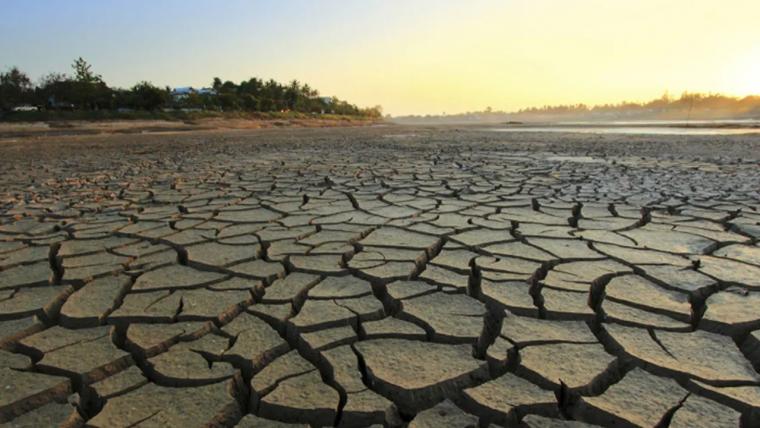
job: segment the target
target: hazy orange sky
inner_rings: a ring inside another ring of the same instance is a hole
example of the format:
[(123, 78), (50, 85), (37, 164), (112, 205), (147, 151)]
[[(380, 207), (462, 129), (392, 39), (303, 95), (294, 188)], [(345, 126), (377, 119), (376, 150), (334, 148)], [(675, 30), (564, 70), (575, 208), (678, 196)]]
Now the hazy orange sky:
[(169, 86), (208, 86), (213, 76), (238, 81), (253, 76), (307, 82), (325, 95), (335, 95), (361, 105), (382, 105), (388, 114), (455, 113), (486, 108), (512, 110), (528, 106), (564, 103), (598, 103), (649, 100), (669, 91), (676, 96), (684, 90), (742, 95), (760, 92), (760, 1), (756, 0), (558, 0), (448, 1), (444, 0), (290, 1), (196, 0), (136, 1), (37, 1), (5, 0), (3, 6), (5, 17), (0, 28), (0, 69), (17, 65), (36, 78), (49, 71), (67, 71), (74, 57), (85, 56), (109, 84), (126, 87), (142, 79)]

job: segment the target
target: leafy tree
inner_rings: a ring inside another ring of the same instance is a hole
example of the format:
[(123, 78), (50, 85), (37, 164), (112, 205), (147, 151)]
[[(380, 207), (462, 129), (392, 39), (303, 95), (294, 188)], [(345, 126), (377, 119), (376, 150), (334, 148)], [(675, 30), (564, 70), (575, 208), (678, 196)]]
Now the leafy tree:
[(5, 73), (0, 73), (0, 108), (4, 110), (9, 110), (18, 105), (33, 102), (33, 89), (31, 81), (28, 76), (16, 67), (13, 67)]
[(73, 101), (79, 108), (92, 109), (106, 108), (110, 107), (112, 96), (112, 92), (105, 83), (100, 75), (94, 73), (90, 64), (80, 57), (71, 65), (75, 72), (74, 79), (76, 83), (76, 90)]
[(155, 86), (148, 82), (143, 81), (134, 86), (131, 90), (132, 107), (145, 110), (156, 110), (164, 106), (167, 102), (169, 98), (169, 94), (167, 90)]
[(238, 88), (238, 87), (234, 82), (230, 81), (225, 81), (221, 86), (219, 89), (220, 92), (229, 93), (233, 93), (237, 92)]
[(75, 71), (75, 78), (77, 82), (91, 84), (98, 83), (102, 82), (102, 77), (99, 75), (94, 73), (91, 68), (91, 65), (81, 57), (78, 57), (72, 65), (72, 67)]
[(249, 93), (244, 93), (239, 97), (240, 101), (240, 105), (244, 110), (249, 111), (259, 111), (260, 107), (259, 105), (259, 101), (253, 94)]
[(295, 110), (299, 98), (300, 90), (300, 84), (297, 80), (293, 80), (284, 91), (285, 103), (286, 108), (290, 110)]
[(218, 92), (222, 85), (222, 80), (218, 77), (214, 77), (212, 85), (212, 88)]
[(120, 89), (112, 89), (112, 108), (117, 109), (127, 107), (134, 108), (134, 95), (132, 90)]
[(223, 92), (218, 94), (216, 98), (218, 102), (219, 107), (226, 111), (232, 111), (240, 109), (240, 104), (238, 96), (236, 94), (228, 92)]
[(62, 73), (51, 73), (42, 77), (38, 83), (36, 91), (38, 102), (45, 105), (50, 108), (58, 108), (63, 105), (74, 104), (77, 98), (77, 93), (78, 89), (75, 81), (68, 76)]
[(382, 110), (383, 112), (382, 106), (378, 105), (375, 106), (362, 109), (359, 112), (360, 115), (370, 118), (381, 118), (382, 116)]
[(62, 73), (58, 73), (52, 72), (40, 78), (36, 90), (36, 97), (39, 103), (45, 105), (49, 108), (54, 108), (56, 104), (69, 102), (72, 102), (74, 89), (72, 85), (73, 81), (69, 77)]
[(186, 97), (182, 103), (184, 107), (191, 108), (196, 108), (200, 109), (205, 107), (205, 103), (203, 97), (198, 94), (193, 92)]

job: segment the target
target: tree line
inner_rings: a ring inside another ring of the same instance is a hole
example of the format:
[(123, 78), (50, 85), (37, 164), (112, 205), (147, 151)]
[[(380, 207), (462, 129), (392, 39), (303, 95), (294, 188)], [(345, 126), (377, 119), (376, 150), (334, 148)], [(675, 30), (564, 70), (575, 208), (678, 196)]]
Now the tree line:
[(135, 110), (154, 111), (172, 109), (266, 112), (281, 112), (290, 111), (315, 114), (324, 113), (380, 118), (382, 114), (381, 107), (360, 108), (353, 104), (335, 97), (322, 97), (317, 90), (295, 80), (283, 85), (272, 79), (265, 81), (255, 77), (238, 83), (214, 78), (210, 89), (205, 91), (193, 90), (178, 92), (168, 87), (159, 87), (144, 80), (127, 89), (112, 87), (107, 84), (100, 75), (94, 72), (91, 65), (80, 57), (72, 64), (73, 74), (53, 73), (43, 76), (35, 85), (28, 75), (15, 66), (0, 74), (0, 111), (7, 113), (25, 106), (49, 110)]
[(666, 93), (659, 98), (646, 102), (623, 102), (615, 104), (606, 104), (591, 106), (585, 104), (553, 105), (526, 108), (511, 112), (498, 111), (488, 107), (482, 111), (469, 112), (456, 114), (402, 116), (393, 118), (394, 122), (415, 124), (434, 123), (495, 123), (529, 121), (559, 121), (582, 120), (679, 120), (760, 119), (760, 95), (752, 95), (737, 97), (720, 94), (709, 94), (684, 92), (680, 97), (673, 97)]
[(658, 99), (640, 103), (626, 101), (615, 104), (606, 104), (591, 106), (584, 104), (546, 106), (521, 109), (514, 114), (518, 116), (529, 116), (596, 115), (627, 116), (650, 115), (691, 115), (700, 117), (705, 115), (735, 117), (755, 117), (760, 116), (760, 95), (750, 95), (743, 97), (737, 97), (712, 93), (708, 94), (685, 92), (677, 99), (666, 93)]

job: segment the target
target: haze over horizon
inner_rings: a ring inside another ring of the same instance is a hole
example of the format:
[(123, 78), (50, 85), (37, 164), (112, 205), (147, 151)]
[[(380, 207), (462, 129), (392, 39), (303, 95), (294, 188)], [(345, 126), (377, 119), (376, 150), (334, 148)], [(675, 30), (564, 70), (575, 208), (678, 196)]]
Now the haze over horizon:
[(760, 2), (747, 0), (709, 1), (608, 1), (594, 0), (474, 1), (468, 2), (419, 0), (411, 4), (389, 1), (344, 2), (338, 1), (226, 1), (222, 5), (208, 0), (124, 1), (81, 0), (68, 2), (7, 0), (3, 2), (3, 23), (0, 27), (0, 69), (17, 66), (36, 79), (50, 72), (70, 72), (71, 60), (82, 55), (110, 85), (128, 87), (143, 79), (162, 86), (209, 86), (213, 77), (239, 82), (250, 77), (273, 78), (283, 82), (296, 79), (318, 89), (324, 95), (334, 95), (362, 106), (379, 105), (392, 115), (456, 113), (491, 108), (508, 111), (530, 106), (577, 103), (598, 104), (650, 100), (668, 91), (676, 96), (684, 91), (717, 92), (740, 96), (760, 93)]

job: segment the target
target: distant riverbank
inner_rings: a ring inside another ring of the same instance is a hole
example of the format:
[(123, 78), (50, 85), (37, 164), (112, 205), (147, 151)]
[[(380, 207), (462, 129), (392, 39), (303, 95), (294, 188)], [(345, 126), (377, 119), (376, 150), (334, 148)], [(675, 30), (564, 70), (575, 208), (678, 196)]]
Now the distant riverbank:
[(203, 119), (287, 120), (347, 120), (377, 120), (366, 116), (343, 114), (324, 114), (289, 111), (266, 112), (222, 111), (186, 109), (174, 109), (150, 111), (142, 110), (107, 110), (75, 110), (69, 111), (53, 110), (20, 111), (0, 114), (0, 123), (39, 122), (94, 121), (110, 121), (117, 120), (121, 121), (138, 120), (187, 121), (195, 121)]
[(692, 121), (670, 120), (613, 121), (578, 121), (556, 122), (516, 122), (508, 123), (503, 126), (489, 127), (488, 130), (498, 132), (538, 132), (608, 134), (674, 135), (727, 135), (756, 134), (760, 133), (760, 119), (736, 119), (734, 120), (698, 120)]
[(140, 114), (108, 112), (98, 115), (94, 112), (83, 112), (91, 114), (83, 115), (78, 112), (58, 112), (52, 117), (35, 116), (31, 113), (41, 114), (45, 112), (29, 112), (28, 120), (0, 121), (0, 139), (76, 135), (121, 134), (170, 133), (202, 131), (271, 128), (306, 128), (364, 126), (380, 123), (381, 120), (357, 116), (339, 115), (314, 115), (290, 112), (282, 113), (226, 113), (204, 112), (172, 112), (164, 114), (160, 113), (144, 115)]

